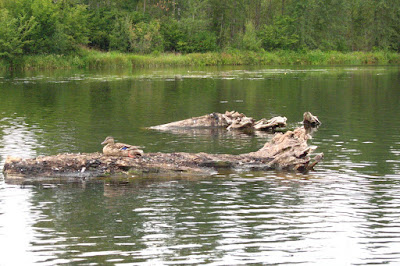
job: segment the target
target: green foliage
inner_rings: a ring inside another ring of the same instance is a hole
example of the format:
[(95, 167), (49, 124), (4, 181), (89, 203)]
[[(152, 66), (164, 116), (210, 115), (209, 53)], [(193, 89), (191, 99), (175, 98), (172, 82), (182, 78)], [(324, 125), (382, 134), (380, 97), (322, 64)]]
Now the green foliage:
[[(349, 52), (354, 51), (375, 52), (384, 52), (386, 57), (390, 52), (400, 51), (400, 2), (396, 0), (306, 0), (302, 1), (284, 0), (256, 0), (252, 1), (240, 0), (233, 1), (227, 0), (135, 0), (129, 1), (117, 0), (113, 1), (105, 0), (92, 1), (86, 0), (0, 0), (0, 57), (13, 65), (23, 55), (43, 55), (47, 54), (68, 55), (78, 55), (85, 46), (104, 51), (114, 51), (156, 55), (164, 52), (185, 53), (204, 53), (237, 49), (242, 52), (225, 53), (221, 58), (205, 60), (197, 54), (190, 59), (201, 64), (221, 64), (238, 60), (237, 65), (246, 62), (256, 63), (277, 62), (297, 62), (301, 64), (313, 64), (317, 62), (342, 62), (343, 56), (326, 57), (333, 51)], [(381, 56), (374, 57), (353, 57), (353, 62), (386, 62), (397, 61)], [(277, 60), (275, 56), (266, 56), (265, 51), (282, 51), (282, 60)], [(307, 57), (285, 51), (306, 51)], [(261, 52), (264, 56), (260, 59), (256, 54)], [(246, 54), (247, 59), (238, 55)]]
[(181, 41), (178, 41), (177, 46), (177, 50), (184, 53), (204, 52), (215, 51), (217, 48), (216, 41), (216, 35), (211, 32), (200, 31), (200, 32), (193, 33), (192, 35), (185, 35), (184, 38), (183, 37)]
[(163, 52), (163, 37), (160, 31), (160, 25), (159, 21), (155, 20), (148, 23), (143, 21), (138, 23), (134, 24), (131, 18), (127, 15), (119, 18), (115, 22), (112, 32), (110, 35), (110, 46), (111, 50), (118, 50), (122, 52), (133, 52), (143, 54), (147, 54), (156, 51)]
[(192, 18), (187, 18), (179, 20), (179, 28), (182, 33), (181, 37), (178, 41), (177, 46), (177, 50), (184, 53), (191, 53), (202, 52), (215, 51), (217, 48), (217, 38), (214, 32), (210, 31), (208, 27), (208, 21), (204, 19), (195, 20)]
[(210, 0), (209, 3), (210, 15), (212, 20), (213, 28), (212, 28), (218, 38), (218, 43), (221, 48), (232, 47), (241, 47), (241, 41), (236, 38), (244, 33), (245, 24), (248, 20), (247, 15), (247, 10), (252, 1), (240, 0), (235, 1), (227, 0)]
[[(29, 40), (29, 45), (23, 45), (21, 49), (23, 54), (56, 53), (60, 54), (75, 51), (79, 45), (86, 45), (88, 42), (87, 11), (85, 5), (73, 4), (66, 1), (60, 1), (54, 2), (51, 0), (18, 0), (6, 2), (3, 10), (7, 10), (9, 19), (13, 21), (18, 21), (19, 25), (25, 27), (29, 27), (30, 31), (24, 30), (14, 30), (19, 39), (24, 40)], [(34, 27), (28, 26), (34, 24)]]
[(171, 52), (179, 51), (178, 42), (182, 42), (184, 40), (185, 34), (183, 30), (180, 26), (178, 20), (172, 18), (168, 18), (164, 20), (163, 20), (160, 26), (160, 33), (162, 34), (164, 41), (164, 45), (165, 51), (173, 51)]
[(258, 39), (257, 34), (257, 33), (253, 24), (250, 20), (249, 22), (246, 23), (245, 28), (245, 33), (243, 37), (243, 47), (245, 50), (254, 51), (260, 51), (261, 49), (261, 40)]
[(88, 25), (88, 20), (87, 7), (84, 5), (64, 5), (61, 9), (59, 18), (58, 25), (62, 25), (63, 32), (66, 36), (69, 45), (75, 48), (80, 45), (86, 45), (89, 41), (88, 36), (89, 32)]
[(37, 25), (33, 17), (27, 19), (24, 17), (20, 17), (19, 19), (11, 17), (7, 9), (0, 9), (0, 58), (5, 60), (12, 67), (19, 58), (23, 53), (24, 48), (33, 42), (28, 37)]
[[(30, 5), (30, 12), (37, 22), (37, 26), (30, 36), (34, 41), (27, 51), (37, 53), (48, 53), (46, 52), (54, 53), (57, 48), (57, 44), (55, 40), (59, 41), (62, 36), (61, 27), (58, 27), (57, 19), (59, 15), (56, 7), (51, 0), (38, 0), (36, 1), (32, 1)], [(29, 5), (28, 1), (24, 2)]]
[(214, 32), (207, 30), (207, 20), (194, 20), (191, 18), (187, 19), (183, 19), (179, 21), (175, 19), (167, 19), (162, 22), (160, 31), (164, 39), (165, 51), (180, 52), (184, 53), (205, 52), (214, 51), (218, 49), (217, 42), (217, 38)]
[(131, 19), (127, 16), (123, 17), (120, 17), (115, 20), (114, 23), (112, 30), (109, 36), (109, 46), (110, 50), (117, 50), (123, 52), (128, 52), (130, 49), (130, 45), (129, 41), (130, 37), (130, 32), (132, 27), (132, 23)]
[(113, 31), (116, 23), (115, 21), (116, 19), (113, 10), (102, 8), (98, 8), (88, 12), (89, 17), (88, 20), (88, 31), (89, 29), (88, 35), (89, 41), (88, 45), (106, 51), (110, 49), (110, 39), (116, 37), (112, 35), (116, 32)]
[(54, 23), (54, 27), (50, 31), (42, 30), (37, 34), (41, 34), (46, 38), (41, 38), (42, 42), (37, 44), (42, 46), (35, 48), (36, 52), (47, 53), (42, 49), (47, 48), (47, 52), (58, 54), (67, 54), (76, 50), (79, 45), (86, 45), (88, 42), (88, 32), (86, 6), (80, 5), (72, 6), (61, 3), (60, 1), (60, 7), (55, 6), (58, 10), (54, 12), (57, 14), (56, 22), (53, 22), (53, 14), (51, 17), (50, 21), (46, 21), (42, 22), (41, 26), (46, 25), (49, 23)]
[(296, 21), (292, 18), (287, 16), (278, 16), (274, 21), (273, 25), (264, 25), (263, 29), (259, 32), (260, 39), (262, 40), (262, 44), (263, 48), (267, 50), (282, 49), (295, 49), (299, 48), (299, 36), (296, 32), (296, 28), (295, 25)]
[(148, 23), (140, 22), (134, 25), (128, 26), (130, 50), (137, 53), (144, 54), (150, 53), (154, 51), (163, 51), (163, 40), (162, 36), (160, 32), (160, 25), (159, 21), (155, 20)]

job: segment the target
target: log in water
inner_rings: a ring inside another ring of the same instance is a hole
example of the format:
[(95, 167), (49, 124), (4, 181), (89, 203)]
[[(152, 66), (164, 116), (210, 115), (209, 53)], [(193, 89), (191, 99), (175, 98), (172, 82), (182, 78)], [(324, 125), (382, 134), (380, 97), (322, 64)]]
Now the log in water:
[[(258, 151), (239, 155), (196, 153), (145, 153), (134, 158), (129, 157), (109, 156), (100, 153), (80, 154), (61, 154), (53, 156), (41, 156), (31, 159), (8, 157), (3, 168), (6, 178), (29, 177), (88, 177), (119, 173), (126, 174), (143, 174), (150, 173), (168, 175), (180, 175), (185, 174), (189, 175), (204, 174), (209, 175), (217, 172), (221, 169), (228, 169), (234, 171), (284, 170), (289, 171), (306, 172), (312, 169), (323, 157), (322, 153), (311, 159), (312, 149), (308, 146), (307, 141), (310, 137), (309, 123), (304, 122), (305, 127), (301, 127), (283, 134), (278, 132), (271, 141), (267, 143)], [(311, 118), (319, 120), (309, 113), (305, 113), (304, 118)]]
[(279, 116), (278, 117), (274, 117), (268, 120), (264, 118), (258, 121), (241, 113), (234, 111), (226, 111), (224, 114), (216, 112), (197, 117), (193, 117), (188, 119), (173, 122), (161, 125), (150, 127), (150, 129), (166, 131), (171, 130), (179, 129), (198, 128), (213, 128), (218, 127), (225, 128), (228, 130), (236, 129), (241, 130), (246, 129), (268, 131), (274, 132), (278, 128), (286, 127), (287, 118)]

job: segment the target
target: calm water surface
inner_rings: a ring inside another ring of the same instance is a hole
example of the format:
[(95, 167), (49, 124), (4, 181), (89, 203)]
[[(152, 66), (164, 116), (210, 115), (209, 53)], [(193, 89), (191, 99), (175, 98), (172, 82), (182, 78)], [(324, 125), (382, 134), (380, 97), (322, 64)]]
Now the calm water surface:
[(86, 72), (17, 73), (0, 75), (0, 171), (7, 155), (30, 157), (68, 152), (93, 152), (101, 150), (100, 142), (108, 135), (112, 135), (119, 141), (144, 146), (147, 152), (169, 152), (178, 151), (240, 154), (258, 149), (272, 137), (267, 134), (248, 135), (232, 132), (203, 130), (176, 132), (147, 131), (146, 127), (210, 113), (235, 110), (258, 119), (280, 115), (288, 117), (289, 128), (297, 127), (304, 111), (311, 111), (324, 123), (309, 143), (325, 154), (325, 159), (308, 175), (272, 172), (240, 173), (222, 172), (215, 176), (197, 177), (134, 177), (129, 179), (63, 180), (8, 180), (0, 175), (0, 265), (106, 264), (155, 265), (203, 264), (212, 265), (266, 264), (279, 265), (333, 265), (400, 264), (400, 67), (343, 67), (281, 68), (220, 68)]

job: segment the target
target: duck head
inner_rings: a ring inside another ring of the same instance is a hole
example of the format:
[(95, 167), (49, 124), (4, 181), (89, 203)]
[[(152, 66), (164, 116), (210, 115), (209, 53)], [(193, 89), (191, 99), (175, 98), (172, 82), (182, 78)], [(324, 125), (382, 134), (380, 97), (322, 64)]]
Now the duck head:
[(106, 137), (106, 139), (100, 144), (104, 145), (109, 144), (114, 144), (114, 138), (110, 136)]

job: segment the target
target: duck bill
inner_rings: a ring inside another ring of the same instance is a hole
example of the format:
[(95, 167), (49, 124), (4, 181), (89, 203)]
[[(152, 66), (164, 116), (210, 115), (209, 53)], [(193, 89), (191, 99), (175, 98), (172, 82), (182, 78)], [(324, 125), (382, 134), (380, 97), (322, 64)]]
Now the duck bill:
[(106, 141), (104, 141), (100, 144), (103, 145), (107, 144)]

